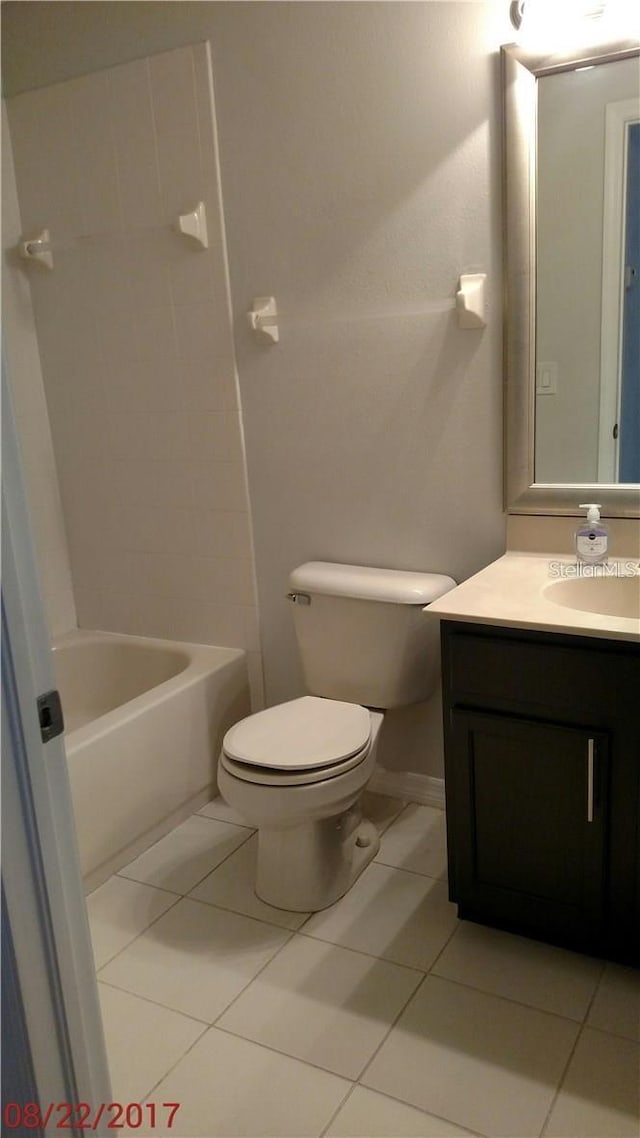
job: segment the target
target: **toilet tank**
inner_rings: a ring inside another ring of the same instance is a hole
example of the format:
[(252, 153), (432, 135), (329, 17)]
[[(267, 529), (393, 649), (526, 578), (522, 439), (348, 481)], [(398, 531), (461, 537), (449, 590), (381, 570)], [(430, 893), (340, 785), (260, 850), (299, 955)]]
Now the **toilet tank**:
[(293, 570), (289, 578), (290, 598), (293, 602), (294, 622), (307, 690), (311, 694), (379, 708), (393, 708), (429, 698), (437, 684), (440, 670), (439, 623), (423, 613), (424, 607), (454, 587), (456, 581), (444, 575), (318, 562), (308, 562)]

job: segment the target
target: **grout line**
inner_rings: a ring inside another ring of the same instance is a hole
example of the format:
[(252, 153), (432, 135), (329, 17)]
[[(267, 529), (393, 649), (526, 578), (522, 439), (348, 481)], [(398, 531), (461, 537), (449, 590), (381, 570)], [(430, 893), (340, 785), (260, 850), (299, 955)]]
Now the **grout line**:
[[(385, 956), (383, 953), (377, 954), (336, 941), (332, 941), (313, 933), (305, 932), (302, 925), (296, 932), (308, 939), (342, 950), (356, 953), (369, 959), (379, 961), (385, 964), (390, 964), (400, 968), (422, 973), (426, 976), (430, 971), (432, 966), (426, 967), (419, 964), (412, 964)], [(447, 939), (447, 943), (450, 938), (453, 933)]]
[(468, 983), (439, 974), (431, 971), (427, 974), (434, 979), (455, 985), (488, 997), (512, 1004), (534, 1012), (552, 1017), (573, 1025), (580, 1029), (584, 1026), (583, 1021), (536, 1005), (529, 1004), (515, 998), (477, 987)]
[[(258, 917), (243, 910), (231, 908), (229, 904), (224, 904), (219, 901), (208, 901), (201, 898), (194, 897), (189, 894), (182, 899), (206, 905), (211, 908), (216, 908), (227, 913), (258, 921), (271, 927), (280, 929), (281, 931), (294, 933), (300, 931), (300, 927), (293, 927), (277, 923), (267, 917)], [(312, 914), (309, 914), (305, 919), (304, 923), (309, 920)]]
[(127, 875), (123, 870), (127, 868), (126, 866), (122, 869), (117, 871), (113, 876), (132, 883), (145, 886), (149, 888), (156, 889), (171, 895), (179, 899), (185, 896), (175, 889), (170, 889), (165, 886), (158, 886), (147, 881), (145, 881)]
[(298, 931), (297, 929), (291, 929), (281, 925), (277, 925), (265, 919), (224, 907), (215, 903), (204, 901), (194, 897), (186, 896), (180, 899), (205, 907), (210, 910), (216, 910), (231, 915), (266, 926), (268, 929), (290, 934), (288, 939)]
[(603, 980), (607, 965), (607, 960), (601, 960), (601, 968), (599, 977), (585, 1012), (583, 1023), (586, 1025), (589, 1014), (592, 1008)]
[[(214, 1021), (213, 1026), (217, 1026), (220, 1020), (224, 1014), (231, 1009), (240, 997), (248, 988), (277, 957), (282, 950), (287, 946), (296, 934), (293, 929), (283, 943), (269, 959), (236, 995), (233, 999)], [(281, 932), (289, 931), (280, 929)]]
[(364, 950), (340, 943), (325, 940), (312, 934), (303, 932), (302, 929), (293, 930), (294, 935), (301, 935), (307, 940), (312, 940), (319, 944), (323, 944), (337, 950), (354, 954), (363, 957), (368, 960), (373, 960), (397, 968), (416, 973), (421, 973), (424, 978), (428, 973), (429, 969), (416, 965), (408, 964), (388, 959), (379, 955), (377, 956)]
[(640, 1039), (626, 1035), (588, 1023), (586, 1021), (583, 1025), (583, 1029), (621, 1041), (628, 1043), (640, 1049)]
[[(354, 1086), (353, 1090), (359, 1088), (377, 1095), (383, 1098), (387, 1098), (405, 1107), (407, 1107), (419, 1113), (447, 1124), (447, 1125), (459, 1127), (466, 1136), (467, 1133), (474, 1136), (474, 1138), (492, 1138), (483, 1131), (465, 1125), (443, 1115), (435, 1113), (429, 1110), (425, 1110), (406, 1100), (401, 1098), (386, 1090), (383, 1092), (358, 1082)], [(388, 1138), (395, 1138), (395, 1136), (389, 1135)]]
[[(202, 882), (223, 865), (239, 850), (249, 841), (254, 834), (250, 833), (232, 849), (226, 856), (211, 869), (210, 869), (190, 887), (189, 891), (181, 896), (187, 898), (192, 891), (203, 883)], [(212, 818), (208, 821), (215, 821)]]
[(357, 1084), (356, 1080), (350, 1076), (328, 1068), (312, 1061), (290, 1053), (270, 1044), (265, 1043), (216, 1023), (211, 1025), (215, 1030), (231, 1037), (264, 1049), (269, 1052), (286, 1058), (303, 1065), (348, 1082), (352, 1084), (348, 1094)]
[[(251, 834), (257, 833), (257, 829), (248, 825), (243, 823), (230, 821), (226, 818), (218, 817), (198, 811), (196, 811), (187, 817), (204, 818), (207, 820), (222, 823), (226, 825), (234, 826), (240, 829), (245, 829), (250, 830)], [(202, 555), (203, 559), (207, 559), (209, 555)], [(203, 812), (208, 804), (201, 808)]]
[(443, 885), (448, 886), (448, 876), (443, 877), (413, 869), (403, 865), (394, 864), (381, 859), (377, 854), (370, 864), (375, 864), (382, 865), (388, 868), (400, 870), (418, 877), (426, 877), (431, 880), (439, 881)]
[(349, 1098), (350, 1098), (358, 1085), (353, 1082), (351, 1086), (347, 1091), (345, 1095), (333, 1112), (317, 1138), (324, 1138), (330, 1128), (338, 1115), (346, 1104)]
[(149, 1090), (144, 1097), (144, 1101), (148, 1102), (151, 1096), (159, 1085), (167, 1078), (186, 1057), (196, 1045), (201, 1041), (211, 1028), (211, 1024), (207, 1024), (204, 1029), (183, 1053), (164, 1073), (153, 1085)]
[(152, 921), (142, 929), (110, 958), (99, 965), (96, 969), (96, 976), (99, 977), (102, 970), (143, 935), (164, 916), (176, 907), (179, 902), (185, 898), (179, 895), (173, 895), (175, 898), (174, 902), (165, 909)]
[(159, 1007), (178, 1016), (182, 1017), (199, 1024), (208, 1029), (211, 1025), (210, 1021), (201, 1020), (193, 1015), (160, 1002), (121, 986), (110, 981), (103, 980), (98, 977), (97, 980), (98, 984), (108, 988), (125, 994), (149, 1004), (155, 1007)]
[(554, 1109), (576, 1051), (582, 1034), (583, 1025), (580, 1025), (576, 1038), (567, 1058), (554, 1092), (540, 1132), (540, 1136), (545, 1135)]
[(427, 978), (425, 974), (405, 1001), (396, 1015), (390, 1024), (380, 1043), (364, 1065), (357, 1079), (358, 1084), (362, 1084), (362, 1080), (368, 1070), (409, 1005), (417, 995)]
[(456, 916), (456, 923), (446, 941), (432, 962), (428, 970), (427, 971), (429, 975), (436, 975), (433, 971), (442, 956), (461, 926), (460, 918)]
[(601, 968), (600, 975), (596, 984), (587, 1008), (573, 1047), (564, 1067), (557, 1085), (540, 1133), (541, 1136), (545, 1134), (548, 1128), (552, 1114), (564, 1085), (572, 1062), (587, 1025), (588, 1016), (594, 1003), (602, 982), (606, 968), (607, 962), (603, 960), (601, 963)]
[[(170, 890), (164, 886), (158, 886), (147, 881), (141, 880), (138, 878), (129, 877), (122, 871), (128, 868), (127, 866), (122, 867), (115, 876), (119, 876), (153, 888), (158, 888), (183, 898), (189, 898), (190, 892), (196, 888), (208, 877), (218, 869), (254, 835), (252, 830), (244, 839), (222, 858), (223, 859), (207, 871), (190, 886), (187, 892), (181, 893), (174, 890)], [(170, 831), (154, 845), (162, 841), (171, 836), (179, 826), (185, 823), (179, 823), (177, 827)], [(219, 820), (205, 818), (205, 821), (209, 821), (214, 822)], [(190, 818), (202, 816), (195, 814), (188, 817)], [(141, 857), (148, 851), (142, 851)], [(242, 829), (243, 827), (236, 826), (237, 829)], [(139, 859), (135, 858), (131, 864)], [(228, 823), (231, 826), (236, 824)], [(152, 845), (149, 849), (153, 849)]]

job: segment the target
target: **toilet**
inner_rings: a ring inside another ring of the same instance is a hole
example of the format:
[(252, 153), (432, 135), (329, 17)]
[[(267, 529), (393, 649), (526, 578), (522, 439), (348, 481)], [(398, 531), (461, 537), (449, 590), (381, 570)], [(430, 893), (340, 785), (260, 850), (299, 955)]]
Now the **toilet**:
[(378, 738), (386, 710), (424, 700), (433, 693), (439, 678), (438, 624), (426, 618), (423, 608), (455, 586), (454, 579), (443, 575), (309, 561), (291, 572), (288, 588), (307, 695), (255, 713), (235, 724), (225, 735), (218, 765), (218, 783), (221, 796), (258, 830), (256, 895), (277, 908), (305, 912), (327, 908), (346, 892), (378, 851), (379, 837), (375, 826), (362, 816), (360, 802), (375, 765)]

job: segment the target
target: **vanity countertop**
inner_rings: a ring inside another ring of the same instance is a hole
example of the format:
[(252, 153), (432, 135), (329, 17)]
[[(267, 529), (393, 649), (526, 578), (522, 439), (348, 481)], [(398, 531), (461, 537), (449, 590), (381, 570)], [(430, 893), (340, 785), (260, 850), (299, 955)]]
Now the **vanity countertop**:
[[(549, 599), (551, 583), (575, 580), (579, 583), (593, 574), (593, 566), (576, 565), (576, 561), (565, 554), (537, 553), (509, 551), (500, 558), (432, 603), (424, 611), (442, 618), (467, 622), (500, 625), (561, 633), (623, 640), (640, 641), (640, 617), (612, 615), (601, 612), (583, 610)], [(613, 579), (633, 577), (635, 568), (635, 581), (629, 588), (634, 594), (636, 581), (640, 599), (640, 576), (637, 572), (637, 560), (614, 559), (608, 563), (606, 574), (603, 567), (598, 567), (598, 574)]]

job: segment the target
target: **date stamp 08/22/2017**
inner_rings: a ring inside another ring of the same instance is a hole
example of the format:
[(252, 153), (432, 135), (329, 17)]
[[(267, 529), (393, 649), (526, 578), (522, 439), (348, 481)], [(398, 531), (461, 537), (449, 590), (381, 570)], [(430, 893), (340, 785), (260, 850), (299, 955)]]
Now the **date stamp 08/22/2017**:
[(151, 1129), (158, 1127), (169, 1129), (173, 1127), (181, 1104), (173, 1102), (156, 1103), (152, 1102), (138, 1103), (105, 1102), (93, 1105), (85, 1102), (72, 1103), (68, 1102), (49, 1103), (45, 1107), (36, 1102), (19, 1103), (7, 1101), (3, 1106), (2, 1115), (3, 1131), (16, 1131), (22, 1133), (29, 1130), (50, 1131), (78, 1130), (95, 1131), (99, 1128), (116, 1131), (123, 1129), (133, 1130), (142, 1128)]

